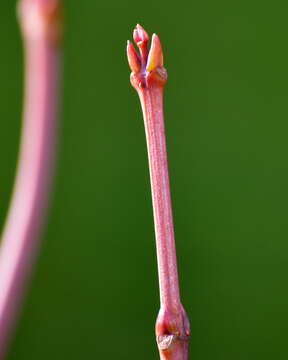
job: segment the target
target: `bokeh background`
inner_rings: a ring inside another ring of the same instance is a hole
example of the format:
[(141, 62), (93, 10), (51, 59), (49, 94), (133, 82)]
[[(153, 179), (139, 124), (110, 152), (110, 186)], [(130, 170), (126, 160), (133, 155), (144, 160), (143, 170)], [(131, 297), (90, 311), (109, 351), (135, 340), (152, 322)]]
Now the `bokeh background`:
[[(8, 360), (95, 359), (158, 359), (154, 336), (154, 323), (159, 306), (154, 237), (148, 169), (142, 117), (136, 91), (129, 85), (129, 72), (125, 55), (126, 40), (131, 38), (134, 25), (139, 22), (150, 32), (157, 32), (162, 40), (169, 77), (165, 93), (165, 106), (168, 149), (182, 297), (191, 320), (192, 332), (190, 358), (200, 360), (287, 359), (288, 303), (287, 279), (288, 261), (288, 243), (287, 208), (288, 198), (287, 125), (288, 107), (287, 4), (283, 1), (267, 2), (253, 1), (145, 1), (65, 1), (65, 28), (63, 89), (57, 169), (51, 206), (41, 252), (9, 355)], [(15, 15), (15, 1), (2, 1), (0, 5), (0, 41), (1, 45), (0, 70), (0, 220), (3, 225), (13, 182), (19, 139), (23, 78), (23, 58), (21, 41)]]

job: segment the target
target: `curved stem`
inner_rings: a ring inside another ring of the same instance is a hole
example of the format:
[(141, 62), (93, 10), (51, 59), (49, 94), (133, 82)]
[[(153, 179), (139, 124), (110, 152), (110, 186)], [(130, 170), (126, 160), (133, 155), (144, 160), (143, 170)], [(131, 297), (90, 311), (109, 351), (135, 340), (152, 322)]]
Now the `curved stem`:
[(0, 254), (0, 359), (4, 358), (9, 340), (28, 277), (30, 273), (37, 247), (41, 228), (45, 215), (52, 169), (55, 134), (56, 99), (58, 76), (58, 50), (56, 44), (51, 36), (51, 26), (55, 27), (52, 22), (47, 25), (47, 18), (42, 7), (41, 0), (23, 0), (20, 5), (20, 17), (24, 38), (25, 64), (25, 90), (24, 109), (21, 140), (16, 179), (10, 206), (1, 241)]

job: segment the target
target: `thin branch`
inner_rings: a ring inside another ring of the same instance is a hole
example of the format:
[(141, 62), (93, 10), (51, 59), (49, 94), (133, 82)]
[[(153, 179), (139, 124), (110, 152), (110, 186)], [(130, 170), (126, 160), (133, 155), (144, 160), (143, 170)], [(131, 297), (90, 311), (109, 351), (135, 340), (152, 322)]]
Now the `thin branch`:
[(51, 177), (55, 139), (55, 124), (58, 75), (59, 1), (55, 0), (21, 0), (19, 4), (19, 19), (23, 35), (25, 58), (25, 88), (24, 109), (21, 140), (17, 172), (11, 203), (1, 239), (0, 256), (0, 360), (4, 359), (18, 312), (21, 303), (38, 245), (39, 238), (46, 211), (49, 188)]
[(156, 338), (161, 360), (188, 360), (188, 340), (190, 332), (189, 321), (180, 300), (173, 223), (169, 181), (163, 111), (163, 89), (167, 79), (167, 73), (163, 66), (163, 55), (160, 40), (156, 34), (152, 35), (151, 48), (148, 53), (147, 43), (149, 39), (148, 35), (141, 26), (137, 25), (133, 35), (139, 49), (140, 56), (136, 51), (132, 43), (128, 41), (127, 50), (128, 60), (131, 70), (131, 83), (138, 93), (141, 103), (143, 113), (149, 161), (150, 177), (152, 196), (156, 240), (160, 293), (160, 302), (161, 306), (156, 323)]

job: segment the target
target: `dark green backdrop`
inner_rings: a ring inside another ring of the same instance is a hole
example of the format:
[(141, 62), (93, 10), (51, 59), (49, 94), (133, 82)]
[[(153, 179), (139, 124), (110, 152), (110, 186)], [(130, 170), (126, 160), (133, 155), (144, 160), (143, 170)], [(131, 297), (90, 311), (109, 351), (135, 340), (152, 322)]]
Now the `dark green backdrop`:
[[(284, 1), (267, 2), (256, 1), (150, 1), (82, 1), (70, 0), (65, 2), (65, 17), (66, 21), (63, 98), (57, 171), (52, 204), (40, 257), (8, 359), (12, 360), (91, 359), (158, 359), (158, 354), (154, 342), (154, 321), (159, 307), (154, 238), (147, 160), (142, 117), (136, 92), (130, 86), (125, 47), (135, 24), (139, 22), (150, 32), (157, 32), (162, 40), (169, 77), (165, 95), (165, 108), (172, 191), (182, 296), (192, 324), (191, 359), (200, 360), (287, 360), (288, 302), (287, 280), (288, 244), (287, 209), (288, 198), (287, 131), (288, 104), (287, 8)], [(14, 9), (15, 1), (2, 1), (0, 7), (0, 120), (0, 216), (3, 224), (13, 181), (19, 136), (22, 95), (22, 49)]]

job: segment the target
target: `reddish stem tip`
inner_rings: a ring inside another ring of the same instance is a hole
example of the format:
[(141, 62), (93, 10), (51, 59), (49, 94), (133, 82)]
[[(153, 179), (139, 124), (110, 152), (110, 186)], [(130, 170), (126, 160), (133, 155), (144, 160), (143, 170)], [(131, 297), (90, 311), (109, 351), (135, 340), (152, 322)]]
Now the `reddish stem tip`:
[(137, 24), (136, 27), (133, 32), (133, 38), (135, 42), (138, 46), (142, 43), (146, 44), (149, 40), (149, 36), (148, 34), (141, 25)]
[(127, 50), (128, 60), (129, 66), (132, 72), (136, 72), (134, 73), (140, 72), (141, 68), (141, 61), (140, 57), (136, 51), (132, 43), (128, 40), (127, 43)]
[(127, 50), (128, 63), (132, 72), (131, 77), (131, 82), (137, 91), (138, 89), (157, 85), (161, 87), (165, 85), (167, 78), (167, 73), (163, 66), (163, 55), (161, 43), (159, 37), (154, 33), (152, 37), (150, 51), (148, 49), (148, 45), (149, 37), (147, 33), (138, 23), (133, 33), (133, 38), (139, 49), (139, 55), (130, 41), (128, 41)]

